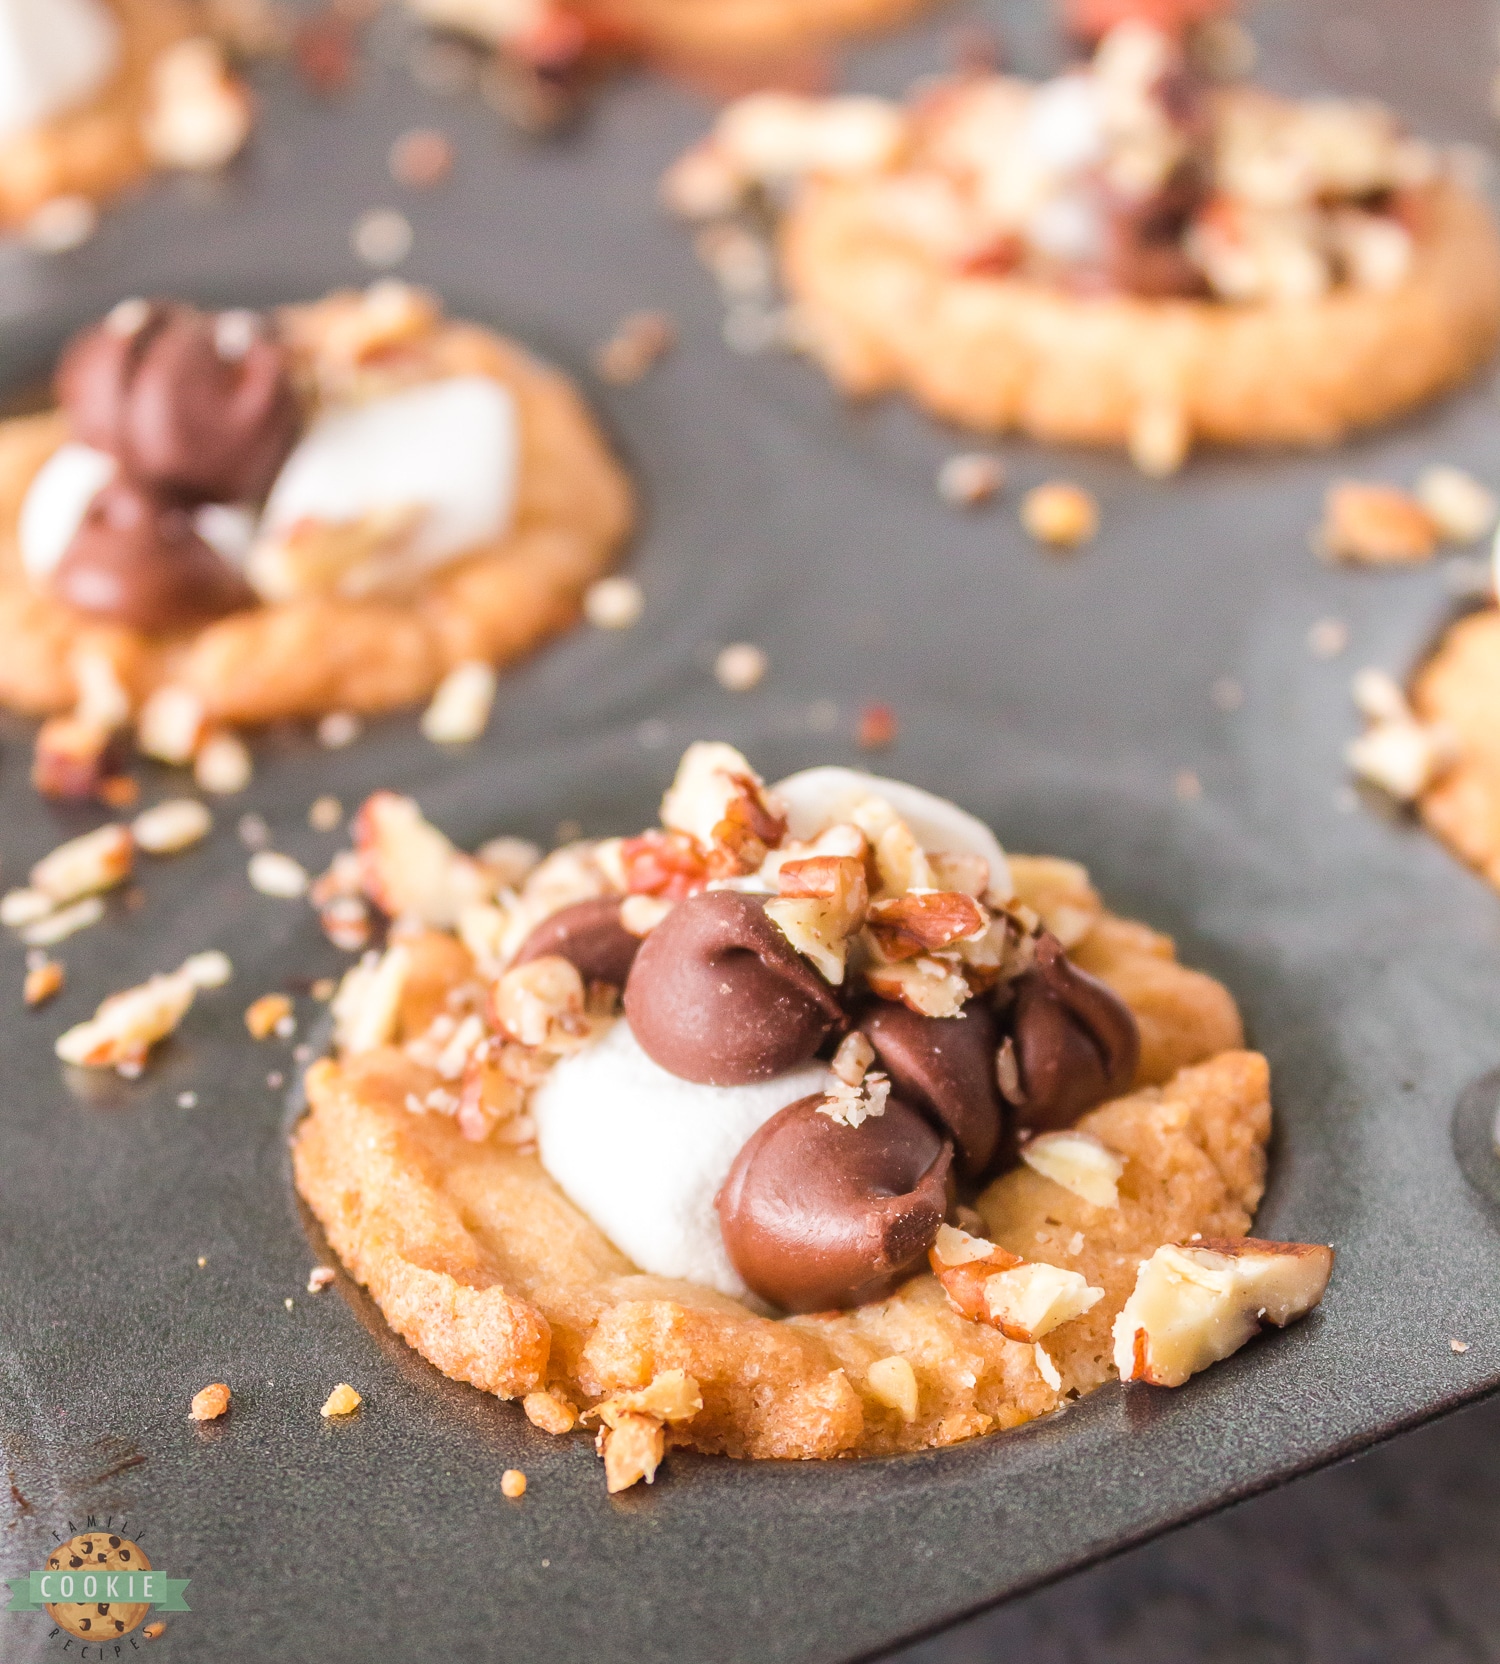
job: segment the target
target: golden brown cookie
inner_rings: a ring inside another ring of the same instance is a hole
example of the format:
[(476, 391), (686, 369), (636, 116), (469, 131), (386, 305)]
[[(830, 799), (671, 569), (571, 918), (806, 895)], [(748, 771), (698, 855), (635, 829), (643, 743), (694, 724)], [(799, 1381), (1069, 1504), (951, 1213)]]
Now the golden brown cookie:
[(1425, 722), (1437, 724), (1456, 742), (1457, 758), (1420, 797), (1419, 810), (1428, 827), (1495, 886), (1500, 889), (1500, 613), (1492, 607), (1463, 618), (1448, 631), (1435, 654), (1420, 671), (1411, 694), (1416, 715)]
[[(1270, 1110), (1265, 1060), (1241, 1049), (1240, 1019), (1226, 990), (1176, 962), (1168, 939), (1103, 912), (1081, 869), (1070, 863), (1016, 858), (1011, 866), (1019, 897), (1072, 937), (1075, 960), (1113, 987), (1135, 1013), (1144, 1039), (1134, 1092), (1087, 1114), (1079, 1124), (1125, 1158), (1118, 1210), (1100, 1210), (1025, 1167), (1003, 1176), (977, 1203), (997, 1242), (1014, 1252), (1084, 1273), (1105, 1295), (1086, 1318), (1054, 1330), (1045, 1345), (1060, 1380), (1050, 1385), (1038, 1349), (957, 1315), (934, 1276), (916, 1276), (887, 1298), (846, 1311), (774, 1320), (704, 1286), (643, 1275), (568, 1201), (534, 1155), (494, 1139), (470, 1141), (447, 1115), (412, 1113), (437, 1078), (394, 1044), (312, 1068), (307, 1079), (311, 1109), (294, 1142), (295, 1182), (350, 1272), (368, 1288), (393, 1328), (446, 1374), (506, 1398), (552, 1390), (538, 1425), (557, 1419), (557, 1400), (596, 1402), (682, 1371), (698, 1385), (702, 1410), (667, 1427), (668, 1441), (740, 1457), (828, 1457), (940, 1446), (1026, 1422), (1110, 1376), (1109, 1327), (1130, 1292), (1138, 1262), (1165, 1240), (1244, 1233), (1262, 1193)], [(461, 988), (475, 973), (445, 934), (410, 939), (413, 962), (396, 1042), (423, 1031), (443, 977)], [(907, 1420), (871, 1366), (905, 1359), (917, 1383), (917, 1411)]]
[(473, 324), (445, 320), (427, 297), (386, 284), (370, 297), (344, 292), (312, 305), (287, 308), (278, 321), (309, 411), (455, 376), (491, 376), (513, 396), (518, 419), (519, 461), (514, 509), (501, 536), (391, 592), (360, 597), (316, 591), (246, 609), (186, 632), (155, 634), (78, 614), (24, 572), (16, 539), (21, 503), (39, 468), (69, 435), (65, 418), (55, 413), (0, 423), (0, 703), (40, 715), (70, 708), (79, 695), (74, 669), (80, 648), (106, 656), (135, 702), (167, 682), (193, 692), (211, 722), (252, 724), (337, 710), (380, 712), (423, 699), (455, 664), (475, 660), (507, 664), (576, 620), (583, 591), (610, 563), (631, 523), (630, 486), (570, 382), (517, 346)]

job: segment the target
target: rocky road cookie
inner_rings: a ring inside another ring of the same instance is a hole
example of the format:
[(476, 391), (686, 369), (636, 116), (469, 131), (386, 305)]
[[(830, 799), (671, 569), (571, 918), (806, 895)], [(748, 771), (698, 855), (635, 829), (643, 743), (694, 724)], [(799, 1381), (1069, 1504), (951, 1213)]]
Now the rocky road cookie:
[(309, 1114), (294, 1139), (295, 1180), (341, 1258), (401, 1335), (447, 1375), (523, 1403), (533, 1422), (552, 1432), (597, 1423), (611, 1489), (650, 1478), (668, 1442), (739, 1457), (833, 1457), (945, 1445), (1042, 1416), (1115, 1375), (1173, 1385), (1248, 1339), (1263, 1316), (1287, 1322), (1322, 1296), (1331, 1251), (1245, 1239), (1262, 1192), (1271, 1112), (1265, 1059), (1243, 1049), (1239, 1014), (1221, 985), (1176, 963), (1169, 940), (1106, 912), (1082, 869), (1065, 860), (1006, 857), (989, 829), (945, 799), (844, 768), (809, 769), (767, 790), (741, 754), (717, 742), (688, 748), (655, 830), (569, 845), (539, 862), (511, 839), (463, 856), (405, 798), (380, 793), (360, 811), (355, 842), (314, 891), (327, 916), (355, 901), (390, 917), (389, 945), (348, 973), (335, 1001), (337, 1055), (308, 1072)]
[[(88, 757), (101, 768), (110, 730), (135, 717), (143, 750), (185, 761), (222, 725), (391, 709), (424, 698), (456, 665), (507, 663), (574, 621), (584, 587), (609, 565), (631, 523), (630, 487), (571, 384), (517, 346), (475, 325), (446, 319), (431, 295), (389, 281), (262, 317), (244, 310), (209, 314), (179, 302), (127, 300), (70, 345), (57, 372), (58, 411), (0, 424), (0, 701), (27, 713), (78, 712), (42, 732), (37, 775), (89, 790)], [(49, 766), (49, 729), (60, 754)]]
[(1489, 210), (1430, 146), (1406, 136), (1390, 112), (1371, 102), (1285, 99), (1250, 85), (1213, 83), (1197, 72), (1185, 41), (1134, 16), (1107, 29), (1089, 61), (1042, 85), (990, 73), (924, 81), (904, 106), (878, 99), (756, 95), (727, 107), (709, 139), (681, 160), (664, 181), (668, 204), (692, 218), (757, 214), (771, 200), (787, 205), (777, 233), (781, 276), (794, 306), (792, 336), (851, 395), (904, 388), (936, 415), (979, 430), (1021, 429), (1049, 441), (1125, 445), (1146, 471), (1170, 473), (1196, 442), (1325, 444), (1412, 407), (1462, 380), (1490, 355), (1500, 334), (1500, 242)]
[[(181, 0), (0, 0), (0, 227), (22, 227), (52, 203), (109, 197), (156, 167), (214, 169), (230, 160), (248, 136), (252, 113), (249, 92), (230, 71), (220, 44), (197, 28), (197, 9)], [(37, 234), (45, 242), (47, 229), (38, 221)]]

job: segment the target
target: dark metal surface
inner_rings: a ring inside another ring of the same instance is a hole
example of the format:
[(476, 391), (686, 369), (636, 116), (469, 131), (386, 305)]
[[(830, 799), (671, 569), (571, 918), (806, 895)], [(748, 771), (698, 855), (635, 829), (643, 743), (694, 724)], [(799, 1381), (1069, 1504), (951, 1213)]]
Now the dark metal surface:
[[(507, 679), (486, 739), (455, 757), (395, 721), (335, 754), (294, 733), (269, 737), (245, 797), (222, 807), (212, 843), (142, 872), (143, 903), (64, 945), (70, 988), (43, 1013), (6, 1015), (0, 1094), (0, 1438), (13, 1489), (0, 1488), (0, 1572), (25, 1571), (69, 1517), (125, 1510), (173, 1577), (191, 1576), (193, 1614), (172, 1619), (162, 1652), (282, 1663), (401, 1659), (824, 1661), (866, 1654), (1500, 1386), (1498, 1223), (1454, 1161), (1449, 1118), (1462, 1087), (1496, 1063), (1500, 900), (1414, 829), (1351, 804), (1339, 754), (1355, 725), (1345, 690), (1357, 664), (1405, 665), (1446, 605), (1439, 571), (1373, 578), (1321, 569), (1304, 541), (1328, 477), (1344, 471), (1406, 480), (1433, 458), (1492, 473), (1500, 416), (1484, 386), (1333, 457), (1203, 458), (1170, 485), (1144, 483), (1114, 459), (1005, 446), (1013, 484), (995, 511), (961, 517), (936, 501), (932, 473), (956, 442), (897, 405), (850, 414), (805, 366), (733, 357), (718, 341), (717, 306), (683, 236), (653, 216), (654, 178), (706, 115), (691, 97), (646, 79), (618, 83), (575, 137), (546, 147), (503, 136), (477, 100), (441, 101), (376, 63), (342, 105), (319, 106), (277, 69), (263, 76), (266, 121), (251, 156), (222, 187), (155, 186), (75, 255), (46, 265), (15, 259), (0, 285), (0, 379), (15, 387), (45, 368), (65, 330), (130, 291), (264, 301), (358, 279), (347, 230), (362, 209), (399, 204), (417, 228), (406, 273), (577, 371), (624, 311), (665, 304), (679, 316), (684, 346), (640, 387), (594, 394), (641, 482), (647, 519), (632, 559), (649, 604), (635, 632), (575, 635)], [(673, 1454), (655, 1485), (610, 1501), (586, 1440), (549, 1441), (511, 1408), (438, 1377), (346, 1282), (315, 1298), (303, 1288), (317, 1257), (288, 1183), (283, 1096), (266, 1074), (292, 1071), (287, 1045), (249, 1043), (240, 1014), (255, 995), (337, 964), (306, 909), (249, 890), (234, 817), (258, 810), (281, 847), (320, 865), (335, 841), (307, 829), (307, 804), (329, 789), (351, 806), (378, 784), (411, 789), (455, 836), (629, 829), (647, 819), (683, 742), (713, 734), (741, 743), (768, 776), (818, 760), (858, 760), (847, 737), (861, 703), (891, 701), (902, 738), (877, 766), (958, 798), (1013, 846), (1083, 859), (1114, 905), (1176, 934), (1183, 957), (1228, 981), (1273, 1069), (1279, 1128), (1262, 1232), (1336, 1242), (1340, 1265), (1323, 1311), (1172, 1394), (1106, 1389), (1059, 1419), (952, 1451), (878, 1463), (736, 1465)], [(1483, 138), (1492, 45), (1485, 8), (1446, 6), (1441, 34), (1414, 9), (1277, 5), (1254, 14), (1277, 82), (1376, 91), (1440, 138)], [(201, 1002), (140, 1082), (78, 1082), (52, 1058), (53, 1037), (112, 990), (211, 944), (231, 951), (236, 981)], [(1058, 472), (1078, 477), (1103, 503), (1098, 544), (1067, 561), (1039, 554), (1014, 524), (1018, 491)], [(25, 785), (26, 725), (0, 730), (4, 883), (86, 817), (41, 808)], [(452, 184), (421, 196), (388, 183), (388, 143), (414, 123), (442, 125), (459, 147)], [(938, 59), (939, 24), (858, 54), (851, 80), (891, 90)], [(706, 670), (714, 642), (764, 644), (771, 673), (752, 695), (722, 693)], [(39, 1617), (0, 1615), (0, 1657), (27, 1661), (60, 1651)], [(997, 9), (1026, 68), (1046, 64), (1039, 9)], [(1352, 646), (1332, 664), (1308, 654), (1307, 629), (1328, 615), (1348, 621)], [(223, 1423), (190, 1424), (187, 1399), (215, 1378), (236, 1392)], [(366, 1396), (357, 1418), (332, 1426), (317, 1408), (340, 1379)], [(520, 1505), (499, 1495), (505, 1465), (531, 1476)], [(1239, 709), (1219, 709), (1209, 690), (1227, 676), (1244, 690)], [(5, 941), (0, 980), (18, 989), (21, 952)]]

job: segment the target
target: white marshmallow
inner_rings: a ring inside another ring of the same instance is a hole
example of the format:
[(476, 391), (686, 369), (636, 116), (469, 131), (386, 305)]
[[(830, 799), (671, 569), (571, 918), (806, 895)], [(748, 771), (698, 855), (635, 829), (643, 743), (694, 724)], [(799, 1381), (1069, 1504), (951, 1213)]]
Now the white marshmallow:
[(330, 410), (313, 423), (282, 467), (265, 506), (261, 532), (272, 543), (303, 518), (334, 523), (354, 521), (373, 511), (392, 511), (419, 505), (427, 511), (414, 533), (409, 555), (416, 569), (435, 567), (503, 533), (513, 511), (519, 463), (518, 419), (514, 399), (506, 387), (486, 375), (465, 375), (424, 384), (356, 406)]
[(982, 856), (989, 865), (988, 895), (998, 901), (1013, 895), (1013, 883), (1002, 847), (987, 826), (953, 803), (911, 785), (840, 766), (823, 766), (800, 771), (770, 788), (787, 812), (789, 836), (800, 842), (809, 842), (832, 823), (847, 819), (859, 802), (870, 797), (882, 798), (900, 816), (925, 852), (935, 854), (970, 854)]
[(0, 0), (0, 140), (27, 131), (82, 103), (99, 91), (120, 63), (122, 31), (114, 14), (99, 0)]
[(257, 522), (253, 511), (239, 504), (210, 503), (199, 506), (193, 513), (193, 529), (224, 561), (237, 568), (243, 567), (255, 539)]
[(760, 1084), (717, 1088), (682, 1080), (659, 1067), (642, 1050), (623, 1018), (599, 1043), (559, 1061), (531, 1099), (542, 1163), (564, 1192), (643, 1272), (687, 1280), (739, 1297), (747, 1292), (725, 1249), (713, 1200), (742, 1146), (763, 1123), (784, 1106), (827, 1087), (827, 1066), (815, 1063)]
[(17, 535), (23, 568), (35, 583), (44, 583), (54, 571), (75, 535), (93, 498), (114, 476), (117, 464), (111, 455), (79, 443), (69, 441), (58, 448), (39, 469), (28, 488), (19, 513)]
[(1101, 98), (1096, 83), (1086, 74), (1068, 74), (1043, 84), (1035, 90), (1022, 131), (1021, 142), (1041, 165), (1054, 173), (1069, 174), (1103, 161), (1107, 150)]

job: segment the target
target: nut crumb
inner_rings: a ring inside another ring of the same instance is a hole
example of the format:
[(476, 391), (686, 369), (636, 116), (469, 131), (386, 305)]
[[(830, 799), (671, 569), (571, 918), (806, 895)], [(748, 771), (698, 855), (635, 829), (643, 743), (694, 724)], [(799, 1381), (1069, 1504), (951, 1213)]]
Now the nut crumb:
[(734, 643), (724, 647), (718, 654), (714, 663), (714, 675), (719, 684), (728, 691), (743, 692), (751, 690), (761, 682), (768, 668), (768, 657), (762, 648), (750, 643)]
[(233, 795), (245, 790), (252, 778), (253, 762), (248, 748), (238, 736), (227, 732), (219, 732), (208, 738), (195, 755), (193, 769), (195, 782), (202, 790), (217, 795)]
[(206, 1256), (199, 1255), (196, 1262), (199, 1268), (205, 1268), (207, 1263)]
[(480, 660), (468, 660), (455, 665), (441, 681), (421, 719), (421, 732), (430, 742), (447, 745), (470, 743), (482, 734), (488, 722), (498, 687), (497, 677), (492, 665)]
[(1379, 566), (1426, 562), (1436, 551), (1438, 529), (1432, 517), (1418, 500), (1394, 486), (1343, 479), (1330, 486), (1326, 494), (1322, 522), (1313, 535), (1314, 551), (1327, 560)]
[[(184, 1090), (177, 1095), (176, 1102), (178, 1109), (189, 1110), (196, 1108), (199, 1101), (197, 1093), (191, 1090)], [(204, 1263), (200, 1258), (200, 1265)]]
[(337, 980), (331, 977), (322, 977), (313, 982), (310, 989), (311, 997), (320, 1002), (326, 1002), (332, 998), (337, 989)]
[(289, 1296), (284, 1298), (284, 1306), (287, 1311), (294, 1310), (294, 1299)]
[(291, 999), (283, 993), (273, 992), (259, 997), (246, 1010), (244, 1016), (245, 1026), (255, 1040), (264, 1040), (277, 1031), (284, 1020), (292, 1015), (293, 1007)]
[(405, 215), (394, 209), (372, 209), (359, 216), (350, 230), (350, 246), (358, 259), (375, 268), (392, 268), (404, 261), (410, 252), (414, 237), (412, 225)]
[(544, 1432), (557, 1436), (567, 1433), (577, 1424), (578, 1413), (573, 1404), (559, 1394), (550, 1390), (529, 1393), (523, 1398), (522, 1407), (529, 1421)]
[(139, 848), (151, 854), (170, 854), (179, 852), (201, 841), (212, 829), (212, 815), (206, 806), (195, 799), (174, 799), (159, 803), (141, 812), (133, 821), (131, 831)]
[(206, 1421), (219, 1418), (227, 1411), (231, 1398), (231, 1391), (225, 1383), (213, 1383), (200, 1390), (191, 1400), (190, 1417), (197, 1421)]
[(280, 899), (295, 899), (305, 894), (310, 882), (309, 875), (299, 862), (284, 854), (267, 850), (259, 850), (251, 857), (247, 870), (251, 886), (262, 894)]
[(1326, 618), (1315, 623), (1309, 630), (1307, 641), (1308, 648), (1314, 657), (1325, 660), (1336, 658), (1346, 649), (1349, 639), (1349, 628), (1342, 620), (1335, 618)]
[(316, 733), (318, 743), (328, 749), (341, 749), (353, 743), (361, 734), (363, 725), (357, 716), (349, 712), (337, 711), (326, 714), (317, 724)]
[(1449, 1343), (1450, 1349), (1454, 1354), (1461, 1354), (1466, 1353), (1469, 1349), (1468, 1343), (1456, 1338), (1452, 1338)]
[(321, 1408), (321, 1415), (326, 1418), (346, 1416), (358, 1409), (362, 1402), (361, 1396), (353, 1387), (346, 1383), (340, 1383), (331, 1392)]
[(945, 502), (954, 506), (969, 508), (976, 507), (994, 498), (1004, 488), (1005, 472), (1000, 459), (984, 453), (969, 452), (956, 454), (946, 459), (940, 467), (937, 478), (937, 494)]
[(674, 321), (668, 314), (658, 311), (640, 311), (628, 315), (620, 321), (611, 337), (596, 350), (593, 365), (600, 379), (613, 385), (629, 385), (640, 381), (650, 370), (676, 343), (677, 333)]
[(58, 961), (46, 959), (27, 971), (23, 987), (24, 1003), (29, 1007), (39, 1006), (55, 996), (63, 988), (65, 980), (64, 966)]
[(318, 1294), (333, 1283), (336, 1277), (336, 1272), (332, 1267), (324, 1265), (318, 1265), (311, 1270), (306, 1287), (309, 1294)]
[(1038, 541), (1055, 548), (1073, 549), (1089, 541), (1097, 534), (1099, 517), (1096, 503), (1091, 494), (1072, 482), (1054, 481), (1032, 488), (1022, 500), (1020, 515), (1023, 528)]
[(860, 749), (869, 750), (883, 749), (895, 743), (898, 732), (898, 721), (892, 708), (888, 704), (876, 703), (865, 706), (860, 712), (856, 730), (856, 744)]
[(590, 624), (600, 629), (624, 629), (633, 626), (640, 619), (644, 606), (644, 596), (638, 583), (629, 577), (612, 576), (596, 580), (585, 592), (583, 602), (585, 616)]
[(1457, 544), (1475, 543), (1493, 529), (1500, 509), (1495, 493), (1465, 471), (1450, 465), (1433, 465), (1423, 470), (1417, 481), (1415, 495), (1445, 541)]
[(316, 799), (309, 808), (308, 821), (313, 830), (324, 832), (330, 832), (338, 829), (343, 819), (343, 807), (339, 799), (331, 795), (323, 795)]
[(515, 1500), (523, 1496), (527, 1488), (527, 1478), (523, 1471), (511, 1468), (504, 1471), (501, 1478), (501, 1493), (508, 1499)]
[(443, 182), (451, 172), (454, 156), (452, 144), (440, 130), (426, 128), (413, 128), (401, 134), (392, 144), (388, 160), (389, 170), (394, 181), (412, 188), (429, 188)]

